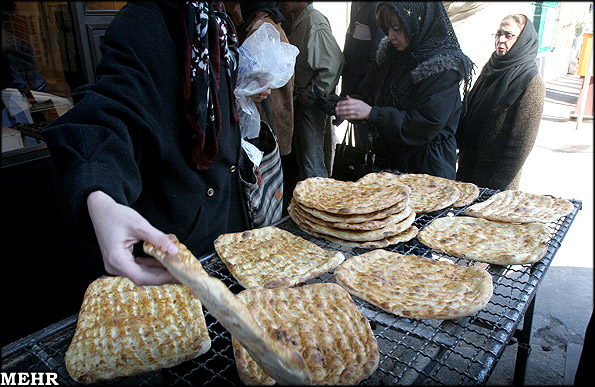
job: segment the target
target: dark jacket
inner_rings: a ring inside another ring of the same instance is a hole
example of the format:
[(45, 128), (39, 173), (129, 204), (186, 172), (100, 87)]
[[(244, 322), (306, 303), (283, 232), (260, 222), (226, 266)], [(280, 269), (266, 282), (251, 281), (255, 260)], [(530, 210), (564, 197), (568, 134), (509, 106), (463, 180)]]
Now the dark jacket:
[(482, 187), (501, 190), (517, 190), (519, 186), (522, 168), (534, 145), (540, 125), (546, 91), (542, 76), (538, 73), (530, 82), (527, 88), (514, 104), (505, 108), (494, 107), (485, 126), (482, 130), (473, 131), (474, 135), (470, 135), (471, 129), (462, 121), (457, 133), (461, 148), (457, 180), (472, 182)]
[[(386, 37), (379, 46), (377, 62), (362, 81), (358, 93), (366, 103), (373, 106), (368, 121), (368, 127), (373, 133), (374, 141), (373, 146), (377, 157), (387, 159), (390, 163), (388, 167), (406, 173), (424, 173), (454, 179), (456, 174), (456, 142), (454, 137), (462, 106), (459, 89), (459, 84), (462, 78), (461, 74), (455, 70), (456, 64), (448, 57), (436, 57), (414, 67), (396, 65), (395, 60), (391, 53), (390, 43)], [(419, 74), (431, 71), (429, 76)], [(415, 83), (413, 79), (421, 79)]]
[(113, 20), (105, 35), (102, 47), (103, 57), (97, 68), (98, 82), (80, 87), (73, 95), (75, 106), (68, 112), (47, 126), (43, 133), (71, 200), (76, 220), (87, 235), (93, 235), (85, 199), (91, 191), (102, 190), (120, 203), (134, 208), (154, 226), (166, 233), (173, 233), (197, 256), (213, 250), (212, 242), (220, 233), (242, 231), (248, 225), (237, 167), (240, 149), (239, 126), (230, 124), (232, 90), (225, 77), (221, 75), (218, 94), (223, 120), (217, 156), (209, 171), (197, 171), (191, 157), (191, 148), (194, 142), (189, 122), (186, 117), (182, 85), (184, 40), (180, 12), (163, 2), (129, 2)]

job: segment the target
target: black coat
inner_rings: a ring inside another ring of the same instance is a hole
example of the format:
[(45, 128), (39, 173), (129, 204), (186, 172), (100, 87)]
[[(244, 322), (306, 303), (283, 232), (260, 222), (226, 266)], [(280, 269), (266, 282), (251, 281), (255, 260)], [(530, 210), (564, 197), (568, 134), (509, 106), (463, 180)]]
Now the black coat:
[(237, 167), (240, 150), (239, 126), (230, 124), (232, 90), (225, 76), (221, 76), (218, 95), (223, 123), (219, 140), (219, 150), (212, 167), (206, 171), (198, 171), (191, 160), (191, 148), (194, 141), (189, 123), (185, 115), (182, 81), (183, 44), (181, 14), (165, 3), (145, 2), (131, 2), (126, 5), (114, 19), (106, 32), (102, 47), (103, 57), (97, 68), (98, 82), (80, 87), (73, 95), (76, 104), (71, 110), (47, 126), (43, 133), (71, 200), (76, 220), (86, 235), (93, 235), (86, 204), (87, 194), (100, 189), (120, 203), (134, 208), (154, 226), (166, 233), (174, 233), (196, 256), (213, 251), (213, 240), (222, 233), (245, 230), (248, 224)]
[[(436, 59), (417, 67), (398, 66), (389, 54), (386, 37), (379, 47), (379, 59), (363, 80), (358, 93), (366, 103), (372, 106), (367, 126), (374, 134), (374, 150), (377, 157), (388, 159), (390, 163), (389, 167), (405, 173), (422, 173), (454, 179), (456, 175), (456, 141), (454, 136), (462, 108), (459, 86), (462, 76), (448, 60)], [(423, 80), (414, 83), (412, 72), (427, 71), (434, 73), (426, 77), (415, 76)]]

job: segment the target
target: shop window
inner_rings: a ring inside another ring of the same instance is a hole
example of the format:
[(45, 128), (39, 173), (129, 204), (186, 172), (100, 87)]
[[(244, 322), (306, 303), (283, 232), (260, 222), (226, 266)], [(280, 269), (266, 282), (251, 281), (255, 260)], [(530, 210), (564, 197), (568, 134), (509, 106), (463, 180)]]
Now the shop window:
[(2, 42), (1, 62), (2, 84), (2, 152), (35, 146), (45, 143), (40, 133), (42, 128), (72, 107), (71, 91), (82, 85), (95, 79), (94, 73), (95, 67), (100, 58), (99, 46), (103, 35), (113, 17), (126, 2), (120, 1), (102, 1), (80, 2), (56, 1), (11, 1), (1, 0)]

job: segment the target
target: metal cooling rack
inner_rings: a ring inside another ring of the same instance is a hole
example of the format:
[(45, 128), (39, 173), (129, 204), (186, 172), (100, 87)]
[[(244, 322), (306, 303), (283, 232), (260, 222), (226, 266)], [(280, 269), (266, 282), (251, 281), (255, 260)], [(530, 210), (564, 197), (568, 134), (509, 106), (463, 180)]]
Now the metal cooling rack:
[[(527, 358), (534, 300), (537, 289), (576, 215), (583, 205), (581, 201), (571, 200), (576, 207), (571, 214), (550, 225), (551, 231), (548, 251), (545, 257), (533, 265), (516, 265), (504, 267), (490, 264), (487, 268), (493, 279), (494, 289), (493, 297), (485, 308), (472, 316), (451, 320), (420, 320), (397, 317), (355, 297), (354, 301), (360, 310), (369, 320), (378, 342), (381, 357), (377, 371), (361, 383), (370, 385), (389, 384), (485, 384), (507, 344), (520, 336), (515, 379), (522, 383)], [(205, 316), (212, 343), (209, 352), (178, 366), (128, 378), (121, 378), (98, 384), (157, 385), (241, 384), (236, 371), (230, 334), (205, 310)], [(76, 328), (76, 315), (2, 348), (2, 372), (52, 371), (58, 373), (60, 383), (66, 385), (77, 384), (69, 376), (64, 363), (64, 355)], [(429, 249), (416, 239), (393, 246), (388, 249), (403, 254), (412, 254), (436, 258), (446, 258), (460, 265), (471, 265), (471, 261), (454, 257)], [(236, 295), (243, 290), (216, 254), (212, 253), (199, 259), (206, 271), (224, 281)], [(362, 249), (344, 250), (337, 244), (313, 237), (299, 229), (290, 218), (285, 218), (277, 226), (311, 241), (328, 250), (341, 250), (347, 258), (368, 251)], [(449, 209), (418, 215), (414, 224), (420, 229), (438, 217), (461, 215), (465, 208)], [(484, 201), (498, 191), (482, 189), (476, 202)], [(334, 281), (331, 274), (325, 274), (307, 283)], [(518, 328), (522, 321), (522, 330)]]

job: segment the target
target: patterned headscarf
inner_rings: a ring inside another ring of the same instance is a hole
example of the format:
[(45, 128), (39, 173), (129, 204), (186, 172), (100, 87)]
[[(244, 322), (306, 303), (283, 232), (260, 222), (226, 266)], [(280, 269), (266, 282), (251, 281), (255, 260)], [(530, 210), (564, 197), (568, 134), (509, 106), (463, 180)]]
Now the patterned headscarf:
[(386, 7), (392, 8), (398, 16), (410, 39), (409, 45), (405, 51), (395, 53), (402, 62), (411, 64), (415, 66), (441, 55), (455, 57), (459, 62), (459, 71), (462, 75), (464, 80), (464, 95), (466, 95), (471, 85), (474, 64), (462, 51), (450, 20), (442, 2), (427, 2), (379, 2), (377, 9), (377, 13)]
[[(218, 141), (222, 123), (220, 105), (217, 97), (220, 74), (221, 60), (227, 70), (223, 76), (228, 76), (228, 83), (235, 82), (235, 75), (237, 68), (237, 37), (235, 28), (231, 20), (224, 10), (222, 2), (200, 1), (187, 1), (184, 16), (185, 29), (189, 43), (186, 48), (185, 60), (184, 91), (186, 103), (186, 112), (194, 133), (193, 140), (192, 158), (198, 170), (209, 170), (218, 151)], [(231, 123), (236, 125), (239, 121), (235, 104), (235, 99), (231, 97)]]

